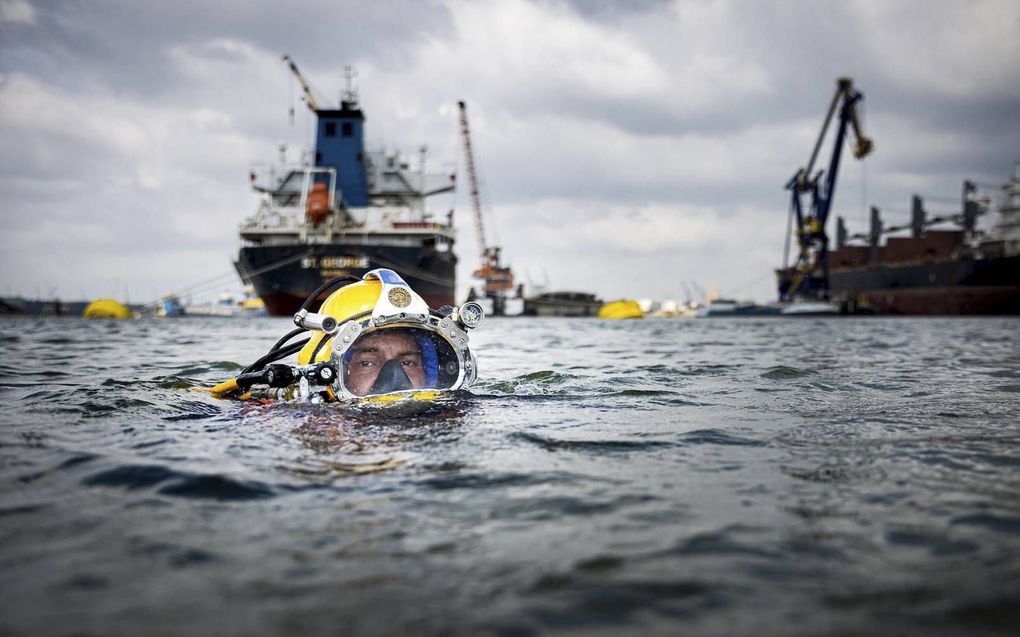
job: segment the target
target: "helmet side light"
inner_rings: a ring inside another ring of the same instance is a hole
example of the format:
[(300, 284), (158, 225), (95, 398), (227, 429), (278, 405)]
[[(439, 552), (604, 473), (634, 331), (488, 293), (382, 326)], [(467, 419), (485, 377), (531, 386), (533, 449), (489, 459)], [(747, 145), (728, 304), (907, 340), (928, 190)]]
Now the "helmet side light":
[(485, 314), (481, 305), (472, 301), (470, 301), (460, 306), (457, 311), (458, 321), (464, 328), (470, 329), (474, 329), (480, 326), (484, 320)]

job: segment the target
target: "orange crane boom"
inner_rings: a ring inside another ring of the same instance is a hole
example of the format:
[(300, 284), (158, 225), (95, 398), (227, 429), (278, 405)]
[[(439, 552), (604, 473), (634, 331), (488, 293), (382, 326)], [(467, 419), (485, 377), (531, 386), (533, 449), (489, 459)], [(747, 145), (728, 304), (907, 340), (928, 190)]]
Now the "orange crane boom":
[(467, 115), (466, 103), (462, 100), (458, 101), (460, 129), (465, 159), (465, 167), (468, 177), (471, 198), (475, 219), (476, 234), (480, 252), (481, 264), (473, 275), (485, 280), (485, 296), (501, 296), (504, 292), (512, 290), (514, 286), (514, 277), (511, 268), (502, 266), (500, 262), (500, 248), (487, 246), (485, 239), (484, 219), (472, 146)]

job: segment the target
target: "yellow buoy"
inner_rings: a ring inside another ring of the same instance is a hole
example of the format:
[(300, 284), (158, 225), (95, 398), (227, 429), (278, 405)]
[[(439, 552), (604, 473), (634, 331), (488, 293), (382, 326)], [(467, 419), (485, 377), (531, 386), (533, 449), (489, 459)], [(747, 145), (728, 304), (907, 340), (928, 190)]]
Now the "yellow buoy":
[(636, 300), (619, 300), (606, 303), (599, 309), (598, 316), (601, 319), (624, 319), (643, 318), (644, 314)]
[(111, 299), (98, 299), (89, 304), (83, 312), (83, 318), (133, 319), (133, 312), (127, 307), (118, 301)]

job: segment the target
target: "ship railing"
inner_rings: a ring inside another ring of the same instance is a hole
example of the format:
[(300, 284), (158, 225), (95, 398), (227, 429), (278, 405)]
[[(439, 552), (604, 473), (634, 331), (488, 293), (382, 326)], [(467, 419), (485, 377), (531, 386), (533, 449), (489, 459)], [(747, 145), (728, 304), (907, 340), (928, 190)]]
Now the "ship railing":
[(368, 208), (348, 210), (343, 214), (331, 214), (317, 226), (308, 221), (304, 205), (275, 206), (267, 196), (261, 203), (255, 214), (241, 225), (241, 236), (262, 236), (285, 235), (302, 241), (329, 242), (337, 237), (349, 234), (370, 235), (376, 234), (439, 235), (454, 240), (455, 230), (452, 225), (440, 223), (428, 217), (423, 219), (398, 208)]
[(242, 225), (242, 231), (287, 232), (295, 232), (305, 224), (305, 208), (295, 206), (280, 206), (272, 204), (267, 195), (260, 204), (254, 215), (246, 220)]
[(250, 165), (250, 175), (251, 185), (254, 190), (267, 193), (280, 192), (288, 183), (292, 175), (299, 174), (302, 178), (309, 172), (318, 173), (335, 172), (334, 168), (312, 166), (305, 164), (294, 163), (278, 164), (268, 164), (258, 163)]

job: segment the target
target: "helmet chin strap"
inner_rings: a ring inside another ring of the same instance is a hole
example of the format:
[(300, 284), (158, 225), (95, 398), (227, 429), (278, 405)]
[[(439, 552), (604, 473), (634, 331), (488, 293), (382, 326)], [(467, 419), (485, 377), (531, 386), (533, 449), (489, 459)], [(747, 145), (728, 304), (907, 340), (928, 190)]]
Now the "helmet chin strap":
[(383, 366), (371, 389), (369, 390), (369, 394), (380, 394), (414, 389), (413, 385), (402, 366), (398, 360), (388, 360)]

